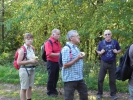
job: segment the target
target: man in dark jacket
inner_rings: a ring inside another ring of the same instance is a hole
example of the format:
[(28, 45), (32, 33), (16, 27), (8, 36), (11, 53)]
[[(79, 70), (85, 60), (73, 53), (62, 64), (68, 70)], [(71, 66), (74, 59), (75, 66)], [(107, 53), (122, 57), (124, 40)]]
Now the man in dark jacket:
[[(129, 78), (129, 82), (128, 89), (129, 89), (130, 99), (128, 100), (133, 100), (133, 71), (130, 79)], [(129, 52), (130, 61), (130, 65), (133, 69), (133, 43), (130, 47)]]

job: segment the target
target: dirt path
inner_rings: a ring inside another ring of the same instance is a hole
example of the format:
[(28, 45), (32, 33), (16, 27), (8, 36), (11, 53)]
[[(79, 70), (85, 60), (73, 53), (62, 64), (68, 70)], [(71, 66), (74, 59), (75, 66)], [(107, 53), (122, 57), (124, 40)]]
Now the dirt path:
[[(0, 84), (0, 100), (19, 100), (18, 97), (20, 96), (18, 96), (20, 88), (19, 85), (9, 84)], [(129, 93), (117, 93), (118, 98), (119, 96), (118, 100), (128, 100), (129, 96)], [(89, 99), (90, 100), (96, 100), (96, 95), (97, 91), (88, 91), (89, 97), (88, 95)], [(104, 93), (103, 97), (105, 97), (99, 100), (111, 100), (113, 99), (109, 96), (109, 92), (104, 92), (103, 95)], [(42, 86), (34, 86), (34, 89), (32, 90), (38, 90), (42, 92), (46, 92), (46, 88), (45, 88)], [(11, 96), (12, 97), (10, 97), (3, 93), (5, 92), (6, 94), (6, 92), (10, 94), (9, 95), (11, 94), (9, 93), (13, 93), (13, 91), (17, 93), (17, 98)], [(78, 97), (78, 93), (76, 91), (75, 96), (76, 97)], [(64, 94), (63, 91), (63, 89), (59, 90), (62, 92), (62, 96)], [(78, 100), (77, 98), (76, 100)]]

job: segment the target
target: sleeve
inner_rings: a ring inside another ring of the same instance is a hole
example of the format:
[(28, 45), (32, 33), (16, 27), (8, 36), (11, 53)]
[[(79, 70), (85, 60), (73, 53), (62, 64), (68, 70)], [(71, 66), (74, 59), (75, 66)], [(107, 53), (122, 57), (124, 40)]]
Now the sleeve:
[(129, 54), (130, 60), (133, 60), (133, 44), (132, 44), (129, 49)]
[(47, 41), (45, 44), (45, 47), (46, 55), (48, 55), (52, 53), (52, 47), (51, 43)]
[(116, 49), (119, 50), (121, 49), (119, 44), (117, 40), (116, 42)]
[(98, 46), (97, 50), (100, 51), (102, 50), (102, 42), (101, 40), (98, 44)]
[(62, 50), (61, 52), (62, 54), (62, 63), (64, 64), (68, 63), (71, 59), (70, 58), (70, 51), (69, 47), (65, 46)]
[(133, 43), (129, 48), (129, 52), (130, 64), (132, 70), (133, 68)]

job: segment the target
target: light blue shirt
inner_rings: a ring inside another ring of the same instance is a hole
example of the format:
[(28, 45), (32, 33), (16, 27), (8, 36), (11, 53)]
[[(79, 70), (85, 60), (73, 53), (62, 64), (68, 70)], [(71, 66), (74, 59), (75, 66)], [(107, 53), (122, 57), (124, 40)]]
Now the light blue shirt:
[[(67, 68), (62, 67), (62, 80), (63, 82), (76, 81), (84, 79), (83, 78), (83, 60), (81, 59), (76, 62), (71, 66)], [(67, 46), (64, 46), (62, 50), (61, 49), (62, 57), (62, 63), (65, 64), (76, 58), (80, 53), (80, 51), (77, 47), (77, 46), (69, 42), (66, 43), (70, 46), (70, 48)], [(71, 59), (70, 55), (70, 49), (71, 48), (72, 57)]]

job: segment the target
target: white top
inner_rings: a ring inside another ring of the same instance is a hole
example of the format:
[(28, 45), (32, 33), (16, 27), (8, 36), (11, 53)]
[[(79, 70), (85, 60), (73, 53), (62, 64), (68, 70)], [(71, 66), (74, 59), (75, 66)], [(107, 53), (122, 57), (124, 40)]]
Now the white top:
[[(31, 45), (29, 48), (25, 43), (24, 45), (27, 51), (26, 59), (23, 60), (27, 61), (26, 60), (34, 59), (35, 55), (34, 51)], [(36, 66), (33, 64), (26, 64), (28, 65), (24, 65), (27, 66)], [(27, 70), (32, 70), (36, 68), (34, 68), (27, 68)]]

